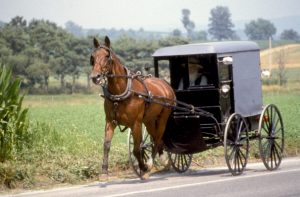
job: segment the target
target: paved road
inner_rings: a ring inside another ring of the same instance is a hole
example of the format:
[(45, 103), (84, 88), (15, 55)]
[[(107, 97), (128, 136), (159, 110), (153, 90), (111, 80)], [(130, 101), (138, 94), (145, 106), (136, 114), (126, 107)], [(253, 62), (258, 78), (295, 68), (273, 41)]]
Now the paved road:
[(86, 196), (92, 197), (97, 196), (113, 197), (126, 196), (131, 197), (144, 196), (142, 197), (155, 196), (174, 197), (178, 196), (182, 197), (197, 196), (227, 196), (231, 197), (240, 196), (247, 196), (251, 197), (268, 196), (276, 197), (281, 196), (300, 196), (300, 158), (290, 158), (283, 160), (279, 170), (270, 172), (265, 169), (262, 163), (252, 164), (247, 164), (247, 169), (243, 175), (234, 177), (230, 175), (226, 167), (218, 168), (212, 168), (200, 170), (191, 170), (187, 173), (181, 174), (174, 173), (158, 174), (145, 181), (141, 181), (137, 179), (117, 181), (102, 183), (95, 183), (87, 185), (56, 189), (45, 191), (40, 191), (30, 192), (14, 195), (16, 197), (42, 197), (63, 196), (67, 197)]

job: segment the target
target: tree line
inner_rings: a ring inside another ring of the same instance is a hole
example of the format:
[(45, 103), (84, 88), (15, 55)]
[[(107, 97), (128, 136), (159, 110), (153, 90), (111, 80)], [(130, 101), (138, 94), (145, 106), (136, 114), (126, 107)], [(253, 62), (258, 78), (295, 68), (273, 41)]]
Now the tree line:
[[(220, 41), (223, 40), (239, 40), (239, 36), (235, 33), (234, 26), (231, 19), (231, 14), (229, 8), (225, 6), (216, 6), (215, 8), (211, 9), (210, 14), (208, 27), (208, 31), (195, 31), (196, 26), (194, 22), (190, 19), (191, 11), (188, 9), (182, 9), (182, 18), (181, 20), (186, 31), (187, 35), (190, 39), (203, 40), (207, 40), (209, 35), (211, 39)], [(268, 40), (270, 37), (273, 38), (277, 31), (275, 25), (271, 21), (261, 18), (257, 19), (245, 24), (244, 32), (249, 40)], [(279, 39), (283, 40), (287, 40), (300, 41), (300, 37), (298, 32), (292, 29), (287, 29), (280, 33)], [(180, 30), (176, 29), (173, 32), (176, 36), (181, 34)]]
[[(0, 25), (0, 64), (12, 67), (13, 75), (22, 77), (22, 88), (27, 90), (31, 93), (39, 91), (42, 93), (72, 93), (80, 90), (85, 91), (90, 89), (90, 83), (89, 76), (91, 68), (89, 64), (89, 56), (93, 47), (92, 44), (92, 36), (101, 37), (102, 35), (97, 34), (86, 36), (79, 36), (71, 30), (81, 30), (76, 24), (69, 22), (66, 29), (61, 28), (54, 23), (46, 20), (40, 20), (34, 19), (28, 22), (22, 16), (15, 16), (9, 23)], [(123, 64), (134, 70), (139, 70), (152, 64), (151, 54), (157, 49), (162, 47), (199, 41), (212, 40), (239, 40), (238, 36), (234, 30), (234, 25), (231, 20), (231, 14), (228, 7), (218, 6), (211, 10), (211, 16), (209, 19), (208, 31), (195, 31), (195, 24), (191, 19), (191, 11), (183, 8), (181, 22), (186, 31), (184, 36), (180, 30), (176, 29), (167, 36), (150, 36), (151, 39), (141, 38), (136, 38), (137, 33), (130, 31), (132, 33), (124, 32), (116, 37), (113, 44), (113, 49), (119, 56)], [(263, 19), (257, 19), (245, 24), (245, 32), (250, 40), (266, 40), (273, 36), (276, 32), (276, 28), (270, 21)], [(292, 29), (282, 31), (280, 38), (286, 40), (292, 40), (299, 41), (299, 33)], [(49, 85), (51, 77), (56, 78), (60, 85), (55, 87)], [(80, 76), (85, 76), (86, 82), (84, 85), (77, 83)], [(144, 32), (140, 28), (139, 33)], [(108, 36), (110, 36), (109, 31), (107, 31)], [(211, 38), (207, 38), (209, 34)]]
[[(52, 22), (45, 20), (33, 20), (28, 23), (23, 17), (16, 16), (7, 24), (0, 28), (0, 64), (12, 67), (13, 75), (22, 77), (22, 87), (28, 89), (29, 91), (42, 90), (43, 93), (68, 92), (76, 92), (76, 82), (81, 74), (85, 74), (87, 82), (86, 85), (89, 89), (89, 76), (91, 69), (89, 62), (89, 56), (93, 47), (92, 44), (92, 36), (84, 37), (77, 37)], [(114, 42), (113, 49), (120, 57), (124, 64), (132, 69), (136, 69), (148, 64), (152, 63), (151, 55), (157, 48), (167, 46), (179, 44), (185, 44), (189, 41), (185, 38), (175, 38), (171, 36), (157, 40), (138, 40), (128, 36), (124, 35)], [(54, 90), (49, 88), (49, 80), (52, 75), (60, 81), (60, 87)], [(71, 77), (71, 82), (66, 82), (66, 76)]]

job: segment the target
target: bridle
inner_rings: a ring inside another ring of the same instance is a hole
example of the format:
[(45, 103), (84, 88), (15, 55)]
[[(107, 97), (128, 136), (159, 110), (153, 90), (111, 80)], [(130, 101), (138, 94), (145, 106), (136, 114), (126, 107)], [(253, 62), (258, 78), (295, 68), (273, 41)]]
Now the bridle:
[[(113, 52), (112, 49), (104, 45), (99, 45), (94, 51), (93, 53), (98, 50), (102, 48), (109, 52), (108, 58), (107, 59), (104, 65), (104, 69), (105, 67), (106, 69), (96, 76), (94, 77), (99, 78), (99, 83), (102, 87), (106, 87), (108, 82), (107, 78), (112, 76), (112, 70), (113, 54), (112, 56)], [(90, 63), (93, 67), (95, 60), (93, 56), (91, 54)]]

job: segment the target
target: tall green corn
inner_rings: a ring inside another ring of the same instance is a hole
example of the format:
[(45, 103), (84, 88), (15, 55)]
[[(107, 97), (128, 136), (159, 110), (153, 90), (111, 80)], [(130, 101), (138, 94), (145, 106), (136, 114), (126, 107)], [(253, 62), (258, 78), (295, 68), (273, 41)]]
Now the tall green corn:
[(20, 96), (20, 87), (21, 83), (20, 79), (12, 79), (12, 71), (4, 66), (0, 64), (0, 162), (3, 162), (8, 159), (11, 159), (14, 152), (16, 152), (22, 148), (24, 144), (24, 140), (28, 140), (26, 136), (26, 132), (28, 128), (28, 122), (27, 115), (28, 109), (22, 109), (22, 103), (24, 96)]

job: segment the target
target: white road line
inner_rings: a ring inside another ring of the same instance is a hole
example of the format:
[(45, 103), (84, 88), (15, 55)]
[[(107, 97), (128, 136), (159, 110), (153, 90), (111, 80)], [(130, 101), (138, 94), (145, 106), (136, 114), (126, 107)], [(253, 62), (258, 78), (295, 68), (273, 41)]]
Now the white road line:
[(184, 188), (187, 187), (203, 185), (215, 183), (231, 181), (239, 179), (246, 179), (255, 177), (272, 175), (277, 174), (288, 173), (293, 172), (300, 171), (300, 168), (296, 169), (295, 169), (283, 171), (277, 171), (269, 172), (269, 171), (262, 174), (258, 174), (246, 176), (241, 176), (225, 178), (211, 181), (196, 183), (185, 184), (181, 185), (165, 187), (154, 189), (144, 190), (132, 192), (124, 193), (120, 194), (108, 195), (104, 197), (115, 197), (132, 195), (137, 194), (147, 193), (160, 191), (164, 191), (174, 189)]

